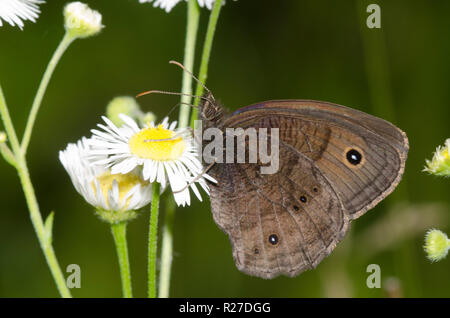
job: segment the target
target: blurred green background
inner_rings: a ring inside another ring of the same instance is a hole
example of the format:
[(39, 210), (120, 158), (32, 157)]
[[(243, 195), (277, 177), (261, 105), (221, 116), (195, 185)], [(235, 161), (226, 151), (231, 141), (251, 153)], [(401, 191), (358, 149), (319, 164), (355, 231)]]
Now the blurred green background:
[[(304, 98), (329, 101), (359, 109), (390, 120), (406, 132), (411, 143), (404, 179), (392, 196), (352, 224), (352, 231), (330, 256), (313, 271), (308, 271), (295, 278), (280, 277), (269, 281), (244, 275), (235, 268), (227, 236), (214, 224), (208, 202), (195, 202), (191, 207), (177, 210), (175, 221), (174, 253), (171, 297), (322, 297), (326, 296), (383, 297), (450, 297), (450, 258), (433, 264), (426, 259), (422, 247), (426, 229), (433, 227), (449, 232), (449, 181), (421, 173), (426, 158), (449, 136), (450, 2), (445, 0), (423, 1), (400, 0), (394, 1), (268, 1), (228, 0), (221, 14), (212, 53), (207, 85), (227, 108), (233, 110), (251, 103), (272, 99)], [(84, 1), (102, 13), (104, 29), (97, 37), (76, 41), (68, 50), (57, 67), (42, 104), (28, 154), (29, 165), (43, 216), (55, 210), (54, 246), (63, 270), (70, 264), (80, 264), (82, 275), (81, 288), (72, 290), (74, 297), (121, 297), (121, 290), (117, 260), (109, 226), (96, 218), (92, 209), (76, 192), (58, 159), (58, 151), (82, 136), (88, 136), (112, 98), (119, 95), (134, 95), (148, 89), (180, 90), (182, 73), (178, 68), (168, 64), (169, 59), (183, 60), (186, 13), (186, 3), (179, 3), (170, 14), (149, 4), (139, 4), (137, 0)], [(21, 188), (15, 170), (0, 160), (0, 297), (57, 297), (58, 294), (32, 228)], [(41, 7), (42, 13), (36, 23), (26, 22), (23, 32), (7, 25), (0, 28), (0, 79), (16, 128), (21, 136), (31, 103), (45, 67), (64, 33), (62, 11), (65, 1), (49, 1)], [(135, 296), (144, 297), (146, 289), (146, 249), (148, 208), (128, 227), (131, 262)], [(143, 109), (152, 111), (162, 118), (179, 101), (176, 96), (153, 95), (140, 99)], [(381, 7), (382, 29), (367, 29), (366, 5), (377, 2)], [(382, 289), (370, 289), (366, 287), (367, 264), (380, 264)], [(203, 8), (197, 45), (196, 73), (209, 11)]]

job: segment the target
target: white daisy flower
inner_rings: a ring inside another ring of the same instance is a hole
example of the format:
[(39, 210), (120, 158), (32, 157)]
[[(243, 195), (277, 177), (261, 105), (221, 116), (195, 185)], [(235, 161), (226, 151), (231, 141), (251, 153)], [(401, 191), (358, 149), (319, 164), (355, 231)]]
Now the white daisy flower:
[(153, 0), (139, 0), (140, 3), (147, 3), (153, 2), (153, 4), (154, 7), (160, 7), (160, 8), (165, 10), (167, 13), (170, 12), (175, 5), (182, 1), (183, 0), (155, 0), (154, 3)]
[(199, 200), (202, 200), (200, 193), (196, 186), (197, 182), (209, 195), (209, 189), (204, 178), (214, 182), (216, 181), (206, 174), (202, 174), (202, 166), (198, 158), (198, 150), (188, 130), (184, 129), (175, 129), (177, 122), (168, 123), (168, 118), (164, 119), (162, 123), (156, 126), (153, 122), (147, 124), (144, 128), (140, 128), (136, 122), (128, 116), (121, 114), (120, 117), (125, 123), (119, 128), (106, 117), (102, 117), (107, 126), (99, 124), (100, 130), (92, 130), (93, 136), (90, 141), (92, 148), (92, 161), (110, 168), (113, 174), (127, 173), (137, 168), (140, 169), (144, 180), (160, 183), (163, 189), (169, 183), (173, 192), (176, 203), (180, 206), (190, 205), (190, 197), (189, 188), (191, 188)]
[[(198, 0), (199, 6), (201, 7), (205, 7), (205, 6), (210, 10), (211, 10), (215, 1), (216, 0)], [(225, 1), (222, 3), (225, 4)]]
[[(153, 2), (153, 6), (155, 7), (159, 7), (167, 12), (170, 12), (175, 5), (182, 1), (183, 0), (139, 0), (140, 3), (148, 3)], [(215, 0), (197, 0), (200, 7), (206, 7), (211, 10), (213, 6)], [(225, 1), (222, 3), (225, 4)]]
[(148, 181), (144, 181), (139, 175), (131, 171), (126, 174), (112, 174), (108, 168), (98, 165), (93, 165), (89, 158), (91, 154), (91, 149), (89, 139), (83, 138), (76, 143), (70, 143), (64, 151), (60, 151), (59, 158), (64, 167), (68, 173), (78, 193), (82, 195), (87, 202), (96, 208), (99, 215), (105, 220), (111, 223), (114, 223), (131, 219), (137, 214), (134, 211), (146, 205), (151, 201), (152, 195), (152, 186)]
[(29, 20), (35, 22), (38, 17), (40, 12), (38, 4), (44, 3), (46, 1), (38, 0), (0, 0), (0, 28), (3, 24), (2, 20), (3, 20), (13, 26), (17, 25), (22, 31), (24, 25), (23, 21)]

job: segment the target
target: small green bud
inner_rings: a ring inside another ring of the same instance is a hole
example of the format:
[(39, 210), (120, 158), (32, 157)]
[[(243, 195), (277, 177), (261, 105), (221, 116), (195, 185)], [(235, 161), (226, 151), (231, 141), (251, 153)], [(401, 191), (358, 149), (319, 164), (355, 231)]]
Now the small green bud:
[(438, 146), (433, 156), (432, 160), (426, 160), (426, 165), (423, 171), (425, 171), (435, 175), (439, 176), (450, 177), (450, 138), (445, 141), (445, 146)]
[(439, 230), (432, 229), (427, 232), (425, 239), (425, 243), (424, 248), (428, 258), (432, 261), (438, 261), (446, 257), (447, 253), (450, 248), (450, 241), (445, 233)]
[(0, 134), (0, 143), (5, 143), (7, 140), (7, 134), (6, 136), (5, 132), (1, 131)]
[(123, 122), (119, 115), (122, 114), (126, 115), (136, 120), (140, 118), (143, 114), (141, 110), (139, 105), (135, 99), (135, 98), (127, 96), (120, 96), (111, 100), (107, 106), (106, 111), (107, 116), (115, 125), (119, 127), (123, 125)]
[(100, 13), (96, 11), (91, 9), (85, 4), (77, 1), (78, 2), (72, 2), (66, 5), (64, 9), (65, 27), (66, 31), (74, 38), (84, 38), (92, 36), (100, 32), (103, 27), (101, 23), (102, 17)]
[(143, 126), (144, 126), (148, 123), (153, 122), (157, 119), (156, 118), (155, 114), (151, 112), (146, 112), (148, 113), (144, 113), (139, 116), (138, 117), (139, 123)]

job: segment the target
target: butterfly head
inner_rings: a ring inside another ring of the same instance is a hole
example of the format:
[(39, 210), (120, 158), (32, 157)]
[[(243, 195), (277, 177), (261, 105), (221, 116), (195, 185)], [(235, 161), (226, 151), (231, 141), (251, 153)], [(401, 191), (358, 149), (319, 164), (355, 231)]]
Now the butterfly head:
[(200, 112), (200, 119), (217, 126), (223, 116), (223, 109), (221, 105), (215, 100), (211, 92), (206, 92), (202, 97), (201, 102), (199, 106)]

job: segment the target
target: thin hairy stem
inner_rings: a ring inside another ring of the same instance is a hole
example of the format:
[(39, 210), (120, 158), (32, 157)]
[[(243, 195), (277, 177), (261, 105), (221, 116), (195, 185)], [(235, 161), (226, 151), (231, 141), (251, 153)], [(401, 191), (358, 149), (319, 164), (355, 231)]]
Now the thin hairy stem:
[[(223, 1), (224, 0), (217, 0), (214, 4), (213, 8), (211, 12), (209, 21), (202, 53), (200, 69), (198, 79), (203, 84), (202, 86), (199, 82), (196, 87), (196, 91), (195, 95), (202, 96), (204, 89), (204, 84), (206, 84), (207, 77), (208, 71), (208, 66), (215, 32)], [(194, 129), (194, 121), (197, 120), (197, 109), (193, 108), (191, 116), (190, 125)], [(194, 105), (198, 106), (201, 99), (197, 97), (194, 101)]]
[(2, 120), (12, 148), (12, 152), (15, 158), (15, 164), (22, 186), (28, 207), (32, 223), (42, 250), (57, 287), (62, 297), (71, 297), (71, 294), (66, 285), (65, 279), (58, 262), (51, 243), (51, 233), (47, 233), (44, 225), (30, 177), (25, 157), (21, 150), (20, 146), (7, 106), (2, 90), (0, 85), (0, 112)]
[(149, 227), (148, 250), (148, 298), (156, 298), (156, 273), (157, 251), (157, 245), (158, 223), (159, 211), (160, 189), (160, 184), (156, 182), (153, 185), (153, 194), (151, 206), (150, 222)]
[(34, 99), (27, 121), (21, 145), (22, 152), (25, 154), (26, 152), (31, 138), (32, 132), (36, 119), (43, 97), (46, 91), (47, 87), (55, 68), (63, 54), (67, 48), (72, 42), (75, 38), (67, 33), (66, 33), (58, 46), (51, 59), (45, 71)]
[[(200, 11), (197, 0), (189, 0), (187, 7), (187, 18), (186, 35), (183, 64), (185, 68), (189, 70), (193, 70), (195, 53), (195, 48), (198, 30)], [(190, 108), (186, 105), (180, 106), (179, 123), (179, 127), (185, 127), (188, 125), (189, 119)], [(192, 94), (192, 77), (187, 73), (183, 71), (182, 78), (182, 93), (185, 94)], [(181, 99), (181, 103), (191, 103), (191, 97), (184, 95)]]
[[(168, 198), (165, 214), (165, 219), (162, 238), (161, 253), (161, 268), (159, 280), (159, 289), (158, 296), (165, 299), (169, 296), (171, 272), (173, 253), (173, 225), (176, 206), (173, 200)], [(196, 0), (189, 0), (187, 7), (187, 16), (186, 35), (184, 55), (183, 65), (188, 70), (192, 70), (194, 65), (195, 47), (197, 37), (200, 13), (200, 9)], [(192, 95), (192, 76), (187, 72), (183, 72), (182, 79), (181, 105), (179, 116), (179, 127), (183, 128), (187, 126), (189, 122), (189, 114), (192, 107), (191, 103)]]
[(119, 222), (121, 223), (112, 224), (111, 228), (116, 248), (119, 263), (123, 295), (124, 298), (132, 298), (132, 284), (129, 261), (128, 252), (126, 233), (126, 222)]
[(170, 283), (171, 273), (171, 268), (173, 257), (173, 226), (176, 206), (173, 198), (166, 198), (165, 220), (162, 235), (161, 260), (161, 267), (159, 279), (159, 285), (158, 298), (169, 298)]

